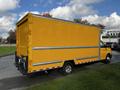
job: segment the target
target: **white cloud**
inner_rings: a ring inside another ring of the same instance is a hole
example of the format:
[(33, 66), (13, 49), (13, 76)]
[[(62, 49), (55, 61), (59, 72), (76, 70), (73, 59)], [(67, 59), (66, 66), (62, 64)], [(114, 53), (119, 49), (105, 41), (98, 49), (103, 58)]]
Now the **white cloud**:
[(19, 1), (21, 0), (0, 0), (0, 12), (5, 12), (5, 11), (14, 9), (19, 6)]
[(92, 8), (92, 4), (98, 3), (102, 1), (103, 0), (70, 0), (70, 2), (64, 6), (60, 6), (51, 10), (50, 13), (52, 16), (57, 18), (69, 20), (73, 20), (74, 18), (86, 15), (89, 15), (97, 13), (97, 11)]
[(71, 10), (70, 12), (70, 7), (66, 6), (62, 7), (60, 7), (56, 8), (51, 11), (50, 10), (50, 14), (54, 17), (62, 19), (71, 20), (73, 17)]
[(16, 14), (8, 14), (10, 15), (5, 15), (0, 17), (0, 35), (3, 35), (1, 36), (6, 37), (8, 32), (10, 29), (14, 29), (15, 28)]
[(31, 13), (36, 14), (40, 14), (40, 12), (36, 11), (25, 11), (27, 12), (23, 12), (19, 14), (19, 18), (18, 21), (23, 18), (26, 14)]
[(17, 15), (9, 12), (7, 11), (12, 10), (20, 6), (19, 5), (20, 0), (0, 0), (0, 36), (3, 36), (5, 38), (9, 35), (7, 34), (10, 29), (15, 29), (15, 25), (17, 17)]
[(19, 16), (19, 20), (25, 16), (26, 14), (30, 12), (30, 13), (39, 14), (39, 12), (37, 11), (25, 11), (27, 12), (23, 12), (18, 15), (17, 14), (9, 13), (4, 14), (6, 15), (1, 15), (0, 18), (0, 36), (4, 37), (5, 38), (9, 35), (7, 34), (12, 28), (12, 30), (15, 29), (15, 25), (17, 21), (17, 17)]
[(97, 14), (95, 15), (91, 15), (81, 18), (84, 20), (89, 20), (87, 21), (93, 24), (102, 24), (106, 26), (106, 29), (109, 29), (120, 30), (120, 15), (119, 15), (115, 12), (114, 12), (109, 16), (98, 16)]
[(103, 0), (70, 0), (72, 1), (68, 4), (84, 4), (84, 5), (97, 3), (101, 2)]

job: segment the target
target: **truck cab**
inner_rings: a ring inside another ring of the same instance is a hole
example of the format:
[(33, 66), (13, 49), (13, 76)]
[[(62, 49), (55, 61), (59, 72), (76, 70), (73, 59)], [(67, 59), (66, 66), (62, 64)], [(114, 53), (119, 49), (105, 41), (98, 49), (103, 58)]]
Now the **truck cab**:
[(110, 46), (105, 44), (105, 43), (101, 41), (100, 44), (100, 56), (101, 58), (99, 59), (103, 60), (103, 62), (107, 64), (108, 63), (109, 63), (112, 57), (112, 51)]

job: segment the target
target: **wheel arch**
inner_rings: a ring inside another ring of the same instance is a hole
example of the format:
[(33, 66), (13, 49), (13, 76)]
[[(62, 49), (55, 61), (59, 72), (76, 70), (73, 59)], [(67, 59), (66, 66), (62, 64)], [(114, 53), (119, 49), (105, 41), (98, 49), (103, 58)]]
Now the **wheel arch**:
[(109, 53), (107, 53), (106, 58), (108, 55), (111, 59), (112, 57), (113, 56)]
[(71, 63), (74, 67), (75, 65), (75, 64), (74, 60), (68, 60), (66, 61), (65, 61), (63, 65), (64, 67), (64, 64), (69, 63)]

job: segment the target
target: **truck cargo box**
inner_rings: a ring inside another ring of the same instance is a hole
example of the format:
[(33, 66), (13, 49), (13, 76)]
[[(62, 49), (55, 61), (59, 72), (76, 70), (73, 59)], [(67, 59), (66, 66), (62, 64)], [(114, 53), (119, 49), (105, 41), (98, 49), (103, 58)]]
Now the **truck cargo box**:
[[(100, 35), (101, 31), (100, 28), (93, 26), (80, 24), (69, 21), (62, 20), (54, 18), (42, 17), (44, 16), (29, 13), (22, 19), (17, 23), (17, 44), (16, 49), (17, 47), (16, 54), (16, 62), (20, 68), (20, 70), (24, 73), (30, 73), (38, 71), (46, 70), (63, 67), (66, 61), (68, 62), (69, 61), (75, 64), (75, 65), (85, 63), (92, 62), (102, 59), (106, 58), (106, 56), (105, 54), (102, 58), (101, 56), (100, 45)], [(22, 63), (20, 64), (17, 63)]]

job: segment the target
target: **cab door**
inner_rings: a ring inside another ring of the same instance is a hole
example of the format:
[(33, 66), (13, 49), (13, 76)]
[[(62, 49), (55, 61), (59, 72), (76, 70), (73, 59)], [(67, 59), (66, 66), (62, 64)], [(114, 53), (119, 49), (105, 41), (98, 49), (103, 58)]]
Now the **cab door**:
[(106, 59), (107, 51), (106, 45), (102, 42), (100, 42), (100, 48), (101, 46), (100, 51), (101, 60), (102, 60)]

